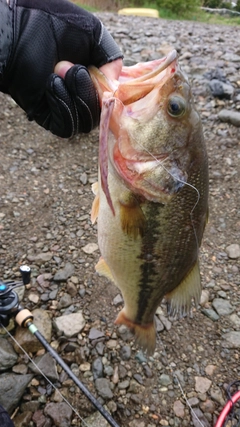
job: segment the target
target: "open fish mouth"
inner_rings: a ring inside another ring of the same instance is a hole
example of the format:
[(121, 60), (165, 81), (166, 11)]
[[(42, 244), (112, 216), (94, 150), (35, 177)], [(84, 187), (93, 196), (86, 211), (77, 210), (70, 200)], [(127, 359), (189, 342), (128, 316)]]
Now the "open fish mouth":
[[(150, 147), (147, 151), (143, 145), (139, 144), (138, 137), (135, 138), (134, 127), (136, 123), (146, 129), (146, 125), (156, 116), (162, 102), (162, 87), (178, 74), (177, 51), (173, 50), (164, 58), (146, 63), (141, 63), (131, 67), (124, 67), (119, 81), (110, 81), (98, 70), (90, 67), (90, 72), (98, 92), (102, 109), (100, 128), (99, 165), (102, 187), (111, 210), (115, 215), (108, 184), (108, 176), (109, 160), (114, 171), (129, 189), (150, 201), (165, 202), (183, 186), (186, 179), (185, 175), (174, 166), (175, 172), (171, 173), (172, 167), (170, 162), (167, 169), (163, 165), (163, 161), (168, 158), (168, 153), (158, 153)], [(109, 144), (109, 130), (114, 136), (115, 142)], [(119, 140), (119, 129), (123, 136)]]
[[(124, 159), (121, 163), (120, 161), (114, 162), (114, 169), (120, 179), (126, 186), (136, 194), (150, 201), (164, 203), (164, 204), (170, 201), (173, 196), (180, 191), (187, 181), (187, 174), (184, 172), (172, 162), (167, 162), (169, 156), (166, 154), (153, 159), (138, 161), (131, 161)], [(164, 161), (166, 161), (166, 166), (164, 165)]]

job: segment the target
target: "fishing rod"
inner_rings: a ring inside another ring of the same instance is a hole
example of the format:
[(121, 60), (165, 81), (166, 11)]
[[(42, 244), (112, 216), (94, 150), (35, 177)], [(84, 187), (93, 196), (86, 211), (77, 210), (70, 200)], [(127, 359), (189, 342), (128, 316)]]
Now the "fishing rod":
[(24, 265), (20, 267), (20, 271), (22, 278), (22, 282), (9, 281), (5, 282), (0, 282), (0, 326), (7, 327), (11, 317), (14, 317), (19, 326), (26, 328), (38, 339), (47, 352), (52, 356), (79, 388), (98, 411), (112, 427), (119, 427), (119, 426), (109, 413), (90, 392), (71, 370), (59, 355), (51, 346), (37, 328), (33, 321), (33, 316), (31, 312), (20, 305), (18, 295), (14, 289), (21, 286), (25, 286), (30, 283), (31, 273), (30, 267)]

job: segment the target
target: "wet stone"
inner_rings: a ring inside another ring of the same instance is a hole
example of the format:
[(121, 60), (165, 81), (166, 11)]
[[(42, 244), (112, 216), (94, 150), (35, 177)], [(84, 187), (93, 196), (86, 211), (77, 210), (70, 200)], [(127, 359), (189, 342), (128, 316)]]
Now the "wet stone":
[(0, 372), (3, 371), (7, 370), (7, 369), (12, 367), (16, 362), (18, 357), (13, 348), (12, 344), (5, 338), (0, 337)]

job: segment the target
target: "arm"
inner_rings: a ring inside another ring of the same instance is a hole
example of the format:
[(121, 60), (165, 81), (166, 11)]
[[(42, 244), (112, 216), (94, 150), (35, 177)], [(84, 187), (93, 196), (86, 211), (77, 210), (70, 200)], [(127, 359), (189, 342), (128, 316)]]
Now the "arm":
[[(29, 120), (34, 120), (43, 127), (62, 137), (69, 137), (80, 132), (90, 132), (99, 122), (100, 111), (97, 94), (86, 67), (93, 65), (104, 68), (112, 75), (119, 76), (122, 62), (122, 54), (111, 36), (101, 22), (95, 16), (66, 0), (11, 0), (7, 6), (6, 0), (0, 0), (0, 72), (0, 90), (11, 95), (14, 99), (27, 114)], [(63, 60), (69, 61), (75, 64), (63, 79), (53, 71), (57, 63)]]

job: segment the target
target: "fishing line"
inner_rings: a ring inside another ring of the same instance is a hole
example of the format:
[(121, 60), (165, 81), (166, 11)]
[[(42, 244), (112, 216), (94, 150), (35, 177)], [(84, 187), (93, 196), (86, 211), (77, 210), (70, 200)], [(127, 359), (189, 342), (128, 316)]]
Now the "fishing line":
[(27, 357), (29, 360), (41, 374), (45, 379), (54, 389), (54, 390), (58, 392), (61, 397), (68, 405), (72, 410), (84, 424), (87, 427), (88, 427), (88, 425), (81, 416), (78, 412), (71, 404), (63, 395), (61, 392), (51, 381), (44, 373), (34, 361), (28, 354), (25, 350), (20, 344), (14, 337), (5, 327), (4, 325), (0, 324), (0, 327), (4, 329), (5, 331), (9, 336), (21, 350)]
[[(193, 219), (193, 214), (199, 202), (200, 198), (200, 192), (195, 186), (176, 177), (164, 166), (162, 162), (153, 155), (146, 147), (142, 146), (139, 142), (135, 140), (136, 143), (156, 161), (172, 178), (180, 183), (181, 183), (188, 186), (194, 190), (197, 194), (197, 199), (190, 212), (190, 218), (193, 231), (197, 246), (197, 250), (199, 250), (199, 244), (197, 235), (196, 230)], [(167, 364), (167, 365), (171, 372), (173, 377), (176, 379), (178, 386), (185, 401), (191, 412), (198, 422), (201, 427), (205, 427), (197, 415), (189, 402), (189, 401), (184, 391), (179, 379), (170, 365), (171, 364)], [(167, 355), (164, 344), (159, 335), (157, 333), (157, 337), (159, 341), (162, 346), (164, 355), (167, 361)]]
[[(198, 422), (201, 427), (205, 427), (197, 415), (189, 402), (189, 401), (184, 391), (180, 381), (173, 369), (167, 361), (167, 365), (173, 377), (174, 378), (176, 379), (178, 386), (185, 401), (191, 412)], [(164, 344), (160, 337), (160, 336), (157, 332), (157, 338), (159, 342), (159, 343), (162, 347), (164, 356), (165, 356), (166, 360), (168, 360), (167, 355), (166, 349)]]
[(195, 210), (200, 200), (200, 193), (198, 189), (196, 187), (189, 183), (184, 181), (179, 178), (175, 177), (163, 164), (160, 160), (156, 157), (145, 147), (136, 140), (134, 138), (134, 140), (138, 146), (139, 146), (151, 156), (173, 179), (178, 182), (188, 186), (194, 190), (197, 194), (197, 199), (193, 207), (190, 212), (190, 218), (193, 231), (197, 246), (197, 251), (199, 251), (199, 247), (200, 247), (196, 231), (196, 228), (194, 224), (193, 217), (194, 210)]

